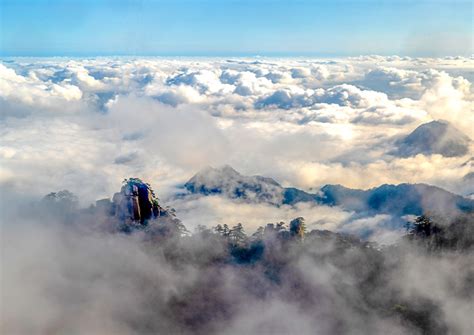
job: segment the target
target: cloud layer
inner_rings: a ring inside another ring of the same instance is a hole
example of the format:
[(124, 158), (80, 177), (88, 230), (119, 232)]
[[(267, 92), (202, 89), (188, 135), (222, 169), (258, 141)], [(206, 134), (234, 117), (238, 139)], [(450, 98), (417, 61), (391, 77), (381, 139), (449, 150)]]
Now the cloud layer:
[[(76, 222), (56, 222), (53, 216), (41, 217), (36, 200), (52, 191), (67, 189), (77, 195), (82, 208), (119, 190), (124, 177), (139, 177), (151, 183), (162, 205), (175, 207), (176, 214), (191, 231), (199, 225), (242, 224), (250, 235), (259, 226), (305, 216), (308, 228), (359, 234), (375, 230), (369, 238), (387, 244), (399, 237), (400, 231), (391, 229), (391, 215), (358, 216), (340, 208), (299, 202), (295, 206), (245, 202), (216, 195), (205, 197), (176, 197), (184, 182), (204, 167), (228, 164), (244, 174), (268, 176), (286, 186), (294, 186), (315, 193), (323, 184), (342, 184), (347, 187), (367, 188), (386, 183), (429, 183), (466, 196), (474, 196), (472, 145), (460, 155), (449, 157), (438, 154), (395, 155), (396, 143), (420, 125), (438, 119), (446, 120), (472, 139), (473, 114), (472, 58), (421, 59), (376, 56), (344, 59), (165, 59), (157, 58), (29, 59), (4, 59), (0, 65), (0, 225), (1, 241), (2, 331), (11, 334), (51, 333), (110, 334), (150, 333), (247, 334), (273, 333), (328, 334), (351, 332), (367, 334), (416, 334), (418, 317), (436, 330), (430, 333), (468, 333), (472, 324), (472, 252), (429, 254), (405, 245), (378, 250), (363, 243), (356, 247), (330, 239), (327, 232), (316, 232), (313, 241), (286, 249), (269, 244), (262, 264), (229, 265), (227, 248), (217, 239), (206, 240), (200, 234), (168, 243), (148, 243), (141, 233), (128, 235), (105, 232), (100, 222), (81, 209)], [(412, 323), (403, 322), (403, 313), (416, 316)]]
[[(4, 187), (40, 196), (50, 191), (67, 188), (78, 195), (83, 204), (112, 195), (124, 177), (137, 176), (151, 182), (163, 200), (171, 199), (177, 187), (203, 167), (228, 164), (245, 174), (258, 174), (275, 178), (285, 186), (294, 186), (308, 190), (330, 183), (360, 188), (374, 187), (384, 183), (425, 182), (468, 196), (474, 192), (473, 186), (462, 178), (472, 172), (472, 147), (465, 156), (448, 158), (437, 154), (400, 157), (391, 155), (396, 141), (423, 123), (438, 119), (446, 120), (472, 138), (473, 111), (472, 106), (474, 88), (471, 83), (472, 58), (423, 59), (373, 56), (341, 59), (219, 59), (105, 58), (81, 59), (6, 59), (0, 65), (0, 116), (3, 126), (0, 132), (0, 181)], [(185, 208), (195, 205), (175, 205)]]

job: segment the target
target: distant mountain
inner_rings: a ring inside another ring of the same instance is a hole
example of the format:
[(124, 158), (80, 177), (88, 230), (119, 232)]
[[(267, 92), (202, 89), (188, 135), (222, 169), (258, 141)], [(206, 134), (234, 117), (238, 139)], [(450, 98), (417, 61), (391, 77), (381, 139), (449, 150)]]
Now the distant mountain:
[(231, 167), (227, 165), (217, 169), (209, 167), (199, 172), (188, 181), (184, 186), (190, 193), (207, 195), (216, 194), (222, 194), (230, 198), (237, 198), (249, 200), (257, 202), (265, 202), (273, 204), (281, 204), (283, 201), (283, 187), (272, 179), (259, 176), (243, 176)]
[(349, 210), (360, 212), (366, 212), (383, 213), (399, 215), (420, 215), (424, 213), (436, 213), (440, 215), (448, 215), (458, 212), (474, 212), (474, 201), (452, 193), (437, 187), (425, 184), (405, 184), (393, 185), (385, 184), (371, 189), (365, 190), (350, 189), (339, 185), (327, 185), (322, 188), (322, 203), (330, 205), (337, 205)]
[(423, 213), (439, 213), (445, 215), (456, 212), (474, 212), (474, 201), (449, 192), (443, 189), (425, 184), (414, 184), (382, 185), (368, 190), (352, 189), (339, 185), (327, 185), (321, 188), (318, 193), (311, 193), (295, 188), (285, 188), (273, 179), (260, 176), (243, 176), (228, 165), (218, 169), (208, 168), (199, 172), (184, 185), (187, 191), (192, 194), (205, 195), (221, 194), (232, 199), (240, 199), (245, 201), (272, 204), (277, 206), (287, 204), (291, 205), (301, 202), (312, 202), (320, 205), (339, 206), (344, 209), (357, 212), (378, 213), (397, 215), (419, 215)]
[(408, 135), (395, 142), (396, 150), (391, 153), (401, 157), (407, 157), (422, 154), (428, 155), (433, 154), (440, 154), (446, 157), (455, 157), (462, 156), (468, 153), (471, 139), (446, 121), (433, 121), (421, 125)]

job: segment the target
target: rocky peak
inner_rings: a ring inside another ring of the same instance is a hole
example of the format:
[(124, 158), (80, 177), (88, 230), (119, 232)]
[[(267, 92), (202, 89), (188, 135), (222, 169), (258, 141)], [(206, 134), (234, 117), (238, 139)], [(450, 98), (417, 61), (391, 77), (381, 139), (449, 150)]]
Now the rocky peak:
[(149, 184), (145, 183), (138, 178), (130, 178), (124, 180), (122, 187), (120, 192), (114, 194), (113, 198), (113, 202), (115, 209), (115, 216), (119, 217), (121, 220), (143, 223), (150, 219), (160, 216), (161, 207), (160, 207), (153, 191)]

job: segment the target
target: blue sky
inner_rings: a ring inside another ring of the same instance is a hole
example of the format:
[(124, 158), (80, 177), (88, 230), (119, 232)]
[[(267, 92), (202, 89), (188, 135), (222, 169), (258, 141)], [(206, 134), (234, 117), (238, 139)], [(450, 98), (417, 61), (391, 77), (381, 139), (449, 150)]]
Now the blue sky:
[(0, 54), (4, 56), (105, 55), (181, 55), (185, 56), (202, 55), (302, 55), (335, 56), (367, 54), (393, 54), (423, 56), (472, 55), (473, 10), (471, 1), (441, 0), (432, 1), (384, 0), (351, 1), (347, 0), (306, 1), (258, 0), (66, 0), (0, 0), (1, 19), (0, 42)]

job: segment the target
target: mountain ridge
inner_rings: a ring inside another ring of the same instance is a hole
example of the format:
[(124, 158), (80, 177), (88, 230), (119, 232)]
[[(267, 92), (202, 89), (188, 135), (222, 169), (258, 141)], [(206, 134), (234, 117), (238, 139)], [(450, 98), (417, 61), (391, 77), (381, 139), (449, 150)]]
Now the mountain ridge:
[(474, 212), (474, 200), (469, 199), (432, 185), (421, 183), (412, 184), (408, 183), (402, 183), (397, 185), (385, 184), (364, 190), (360, 189), (352, 189), (339, 184), (335, 185), (329, 184), (325, 185), (316, 193), (312, 193), (293, 187), (284, 187), (272, 178), (260, 176), (244, 176), (231, 167), (227, 165), (220, 168), (207, 168), (199, 172), (183, 185), (189, 194), (200, 195), (223, 195), (229, 198), (258, 203), (267, 203), (278, 206), (283, 205), (294, 205), (301, 202), (310, 202), (318, 205), (339, 206), (346, 210), (357, 212), (383, 213), (401, 215), (420, 215), (427, 212), (446, 214), (454, 212)]

